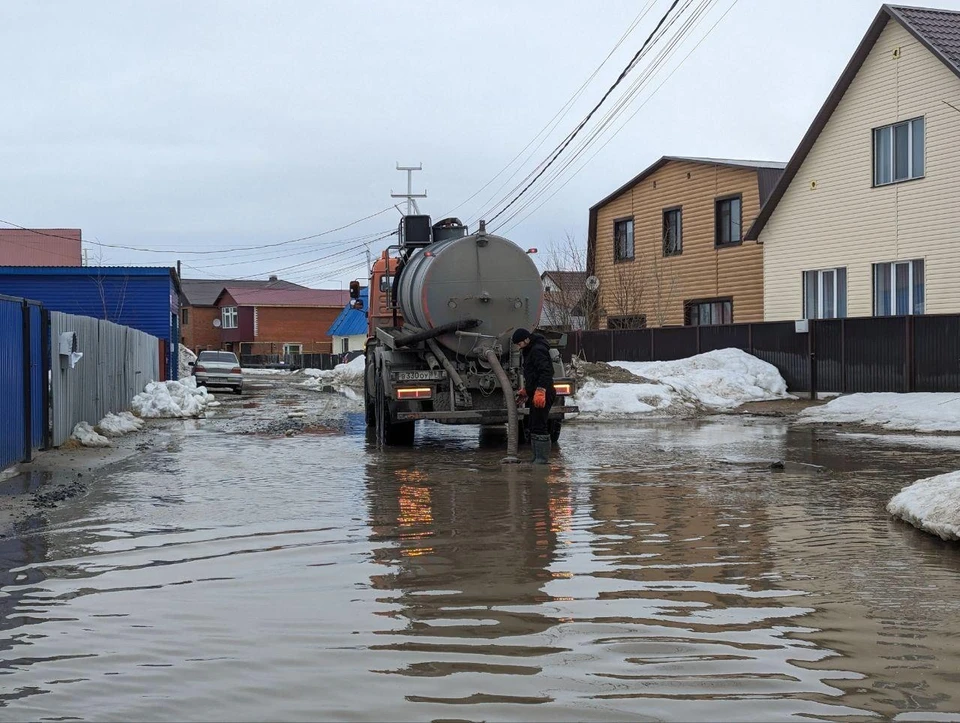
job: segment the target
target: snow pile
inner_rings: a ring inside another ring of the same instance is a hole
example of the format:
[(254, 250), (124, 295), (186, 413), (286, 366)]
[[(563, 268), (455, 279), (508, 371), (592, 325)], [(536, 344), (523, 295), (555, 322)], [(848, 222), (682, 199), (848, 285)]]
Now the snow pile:
[(810, 423), (844, 423), (880, 427), (891, 430), (910, 430), (920, 432), (960, 432), (960, 395), (948, 393), (859, 393), (833, 399), (825, 405), (806, 409), (798, 416), (798, 421)]
[(108, 438), (97, 433), (88, 422), (79, 422), (74, 428), (71, 437), (76, 440), (82, 445), (88, 447), (103, 447), (110, 446), (111, 442)]
[(365, 367), (365, 356), (361, 355), (345, 364), (338, 364), (331, 370), (304, 369), (303, 374), (308, 377), (300, 386), (308, 389), (319, 390), (327, 386), (331, 386), (339, 390), (350, 387), (362, 387)]
[(197, 356), (189, 348), (180, 343), (179, 348), (178, 359), (179, 379), (185, 379), (191, 376), (193, 369), (190, 365), (190, 362), (196, 362)]
[(616, 361), (609, 363), (637, 376), (637, 383), (627, 382), (608, 383), (588, 378), (581, 386), (575, 400), (584, 415), (590, 417), (618, 417), (655, 412), (675, 414), (698, 409), (719, 410), (735, 408), (746, 402), (793, 398), (787, 392), (785, 382), (775, 367), (738, 349), (722, 349), (671, 362), (626, 362)]
[(945, 540), (960, 540), (960, 472), (954, 472), (920, 480), (906, 487), (889, 501), (887, 511), (920, 529), (938, 536)]
[(143, 420), (128, 412), (122, 412), (118, 414), (108, 413), (96, 426), (96, 430), (108, 437), (114, 437), (121, 436), (128, 433), (139, 431), (145, 424)]
[(289, 369), (259, 368), (243, 368), (243, 374), (246, 375), (257, 376), (280, 375), (289, 375), (294, 372)]
[(144, 418), (169, 418), (198, 417), (202, 415), (206, 407), (219, 405), (205, 387), (198, 387), (195, 378), (191, 376), (181, 381), (150, 382), (142, 393), (138, 394), (131, 402), (131, 407), (136, 414)]

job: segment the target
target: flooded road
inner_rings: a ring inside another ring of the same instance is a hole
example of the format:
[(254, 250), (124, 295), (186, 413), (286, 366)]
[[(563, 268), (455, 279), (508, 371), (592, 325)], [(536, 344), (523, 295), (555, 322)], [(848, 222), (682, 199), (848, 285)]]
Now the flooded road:
[(377, 451), (365, 438), (362, 416), (349, 404), (331, 424), (303, 423), (288, 437), (271, 424), (230, 426), (230, 414), (278, 406), (326, 404), (321, 395), (283, 398), (282, 384), (224, 404), (224, 418), (185, 423), (166, 448), (128, 461), (97, 480), (86, 494), (27, 522), (19, 538), (3, 540), (0, 600), (0, 720), (769, 720), (793, 717), (918, 720), (960, 711), (960, 549), (889, 519), (883, 505), (903, 484), (958, 467), (955, 451), (910, 445), (789, 426), (781, 420), (741, 418), (567, 426), (551, 469), (500, 467), (503, 439), (480, 440), (470, 428), (422, 427), (416, 449)]

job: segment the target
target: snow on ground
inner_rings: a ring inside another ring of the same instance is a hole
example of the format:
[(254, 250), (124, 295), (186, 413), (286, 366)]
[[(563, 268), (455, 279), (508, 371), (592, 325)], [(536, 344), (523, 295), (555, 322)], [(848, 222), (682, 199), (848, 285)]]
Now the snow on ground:
[(920, 529), (938, 536), (945, 540), (960, 540), (960, 472), (954, 472), (920, 480), (906, 487), (889, 501), (887, 508), (888, 512)]
[(630, 362), (614, 361), (609, 363), (639, 377), (636, 383), (609, 383), (588, 379), (582, 384), (575, 400), (586, 418), (614, 418), (655, 412), (668, 414), (687, 413), (695, 409), (720, 410), (734, 408), (746, 402), (793, 398), (786, 392), (786, 383), (775, 367), (738, 349), (721, 349), (681, 360), (666, 362)]
[(181, 381), (150, 382), (142, 393), (138, 394), (131, 402), (131, 407), (136, 414), (144, 418), (165, 418), (198, 417), (202, 415), (207, 407), (220, 405), (205, 387), (198, 387), (193, 376)]
[(250, 368), (243, 368), (243, 375), (258, 376), (283, 375), (289, 375), (293, 373), (293, 370), (285, 369)]
[(840, 439), (864, 441), (881, 445), (899, 445), (931, 449), (960, 451), (960, 436), (953, 435), (917, 434), (887, 434), (855, 433), (843, 432), (835, 435)]
[(180, 343), (179, 348), (178, 360), (179, 378), (182, 379), (186, 379), (192, 375), (192, 368), (189, 364), (197, 360), (197, 355), (192, 352), (189, 348)]
[(129, 412), (122, 412), (118, 414), (108, 413), (96, 426), (96, 430), (105, 436), (110, 437), (121, 436), (128, 433), (139, 431), (145, 424), (143, 420)]
[(798, 421), (809, 423), (842, 423), (881, 427), (885, 429), (924, 432), (960, 432), (960, 393), (860, 393), (836, 398), (825, 405), (806, 409), (798, 416)]
[(365, 356), (361, 355), (345, 364), (338, 364), (331, 370), (304, 369), (303, 374), (308, 378), (299, 385), (305, 389), (320, 390), (327, 386), (331, 386), (341, 392), (351, 387), (357, 387), (362, 388), (365, 365)]
[(76, 440), (82, 445), (88, 447), (103, 447), (110, 446), (111, 442), (108, 438), (97, 433), (89, 423), (84, 421), (76, 424), (71, 435), (72, 438)]

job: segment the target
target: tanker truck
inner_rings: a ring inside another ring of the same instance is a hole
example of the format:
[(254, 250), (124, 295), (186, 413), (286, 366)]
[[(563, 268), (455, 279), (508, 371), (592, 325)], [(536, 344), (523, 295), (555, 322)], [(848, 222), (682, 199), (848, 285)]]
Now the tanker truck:
[[(515, 454), (517, 442), (524, 439), (527, 409), (517, 409), (514, 392), (523, 384), (521, 354), (509, 341), (515, 328), (536, 329), (543, 307), (543, 288), (537, 268), (527, 251), (507, 239), (487, 232), (483, 220), (473, 235), (458, 219), (449, 218), (432, 225), (427, 215), (406, 215), (399, 224), (398, 243), (385, 250), (372, 266), (368, 298), (368, 334), (364, 383), (365, 423), (375, 430), (380, 445), (412, 444), (416, 420), (432, 420), (441, 424), (507, 426), (508, 453)], [(575, 391), (574, 381), (559, 355), (567, 340), (564, 333), (540, 332), (547, 338), (554, 367), (556, 398), (549, 417), (551, 438), (557, 441), (564, 417), (579, 410), (568, 402)]]

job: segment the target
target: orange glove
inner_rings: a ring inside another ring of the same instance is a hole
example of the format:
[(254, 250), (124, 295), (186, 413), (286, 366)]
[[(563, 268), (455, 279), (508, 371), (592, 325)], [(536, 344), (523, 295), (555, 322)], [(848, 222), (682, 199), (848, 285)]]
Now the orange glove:
[(544, 408), (546, 405), (546, 390), (543, 388), (537, 388), (533, 397), (533, 406), (540, 409)]

